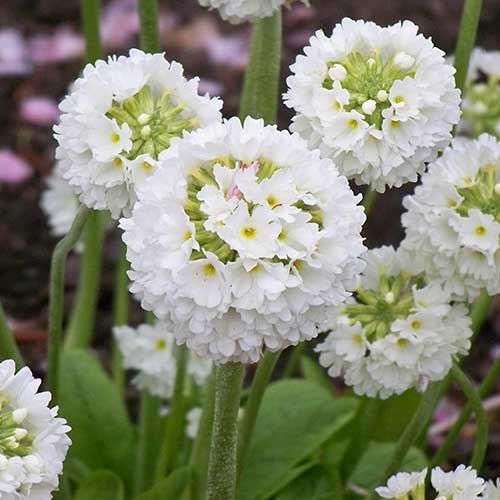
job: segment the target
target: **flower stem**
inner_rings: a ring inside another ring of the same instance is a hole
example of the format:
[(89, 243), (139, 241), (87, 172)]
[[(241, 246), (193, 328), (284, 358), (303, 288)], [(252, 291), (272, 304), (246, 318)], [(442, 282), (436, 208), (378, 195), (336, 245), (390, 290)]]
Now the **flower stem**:
[(186, 379), (188, 352), (186, 346), (178, 346), (176, 355), (177, 363), (177, 370), (173, 396), (171, 401), (170, 412), (167, 418), (166, 430), (164, 439), (157, 465), (156, 474), (156, 479), (159, 480), (169, 474), (175, 467), (179, 449), (183, 438), (185, 405), (184, 404), (184, 390)]
[(281, 11), (278, 11), (274, 16), (255, 20), (250, 47), (250, 57), (248, 66), (245, 76), (242, 98), (241, 99), (240, 116), (242, 120), (246, 117), (263, 118), (267, 124), (275, 123), (277, 118), (278, 97), (279, 91), (279, 82), (281, 65), (282, 29)]
[(451, 372), (453, 379), (457, 382), (468, 399), (476, 418), (476, 436), (473, 454), (470, 464), (473, 468), (479, 471), (481, 469), (485, 456), (487, 446), (488, 430), (488, 423), (486, 413), (483, 407), (481, 399), (478, 393), (467, 375), (455, 364), (452, 368)]
[(65, 348), (85, 348), (89, 346), (94, 332), (96, 310), (99, 287), (99, 281), (101, 270), (101, 253), (104, 234), (104, 221), (103, 214), (96, 211), (90, 211), (84, 231), (84, 248), (81, 260), (79, 281), (76, 301), (74, 305), (70, 322), (67, 331), (65, 342)]
[(0, 301), (0, 354), (3, 359), (11, 359), (15, 361), (17, 369), (20, 369), (25, 364), (17, 345), (13, 334), (8, 326), (4, 310)]
[(377, 199), (378, 193), (373, 190), (369, 189), (365, 192), (363, 196), (362, 205), (365, 209), (365, 214), (368, 216), (375, 204)]
[(238, 439), (237, 418), (240, 402), (242, 380), (244, 373), (244, 366), (239, 363), (228, 363), (217, 367), (216, 374), (214, 420), (211, 445), (210, 449), (207, 486), (207, 495), (206, 500), (235, 500), (237, 479), (237, 443)]
[(455, 79), (457, 88), (461, 90), (463, 95), (469, 63), (470, 55), (475, 43), (480, 17), (482, 4), (482, 0), (465, 0), (460, 23), (458, 39), (455, 50), (455, 60), (454, 64), (456, 69)]
[(293, 347), (290, 355), (284, 369), (283, 374), (283, 378), (289, 378), (293, 377), (296, 373), (298, 369), (301, 358), (306, 346), (306, 342), (304, 341)]
[(258, 414), (265, 390), (269, 382), (281, 352), (266, 352), (258, 365), (251, 387), (249, 396), (244, 409), (243, 420), (241, 430), (239, 437), (238, 458), (238, 476), (243, 469), (250, 445)]
[(58, 396), (59, 368), (61, 340), (63, 317), (64, 284), (65, 266), (66, 258), (68, 254), (78, 241), (82, 233), (90, 211), (88, 208), (82, 205), (79, 209), (71, 227), (68, 233), (56, 246), (52, 257), (50, 283), (49, 316), (48, 341), (48, 384), (52, 394), (52, 401), (57, 402)]
[[(442, 393), (442, 387), (448, 383), (447, 377), (444, 381), (432, 383), (423, 396), (417, 409), (413, 417), (398, 441), (388, 465), (376, 482), (377, 486), (385, 483), (389, 477), (399, 470), (402, 463), (408, 452), (424, 429), (425, 429), (440, 398)], [(374, 500), (379, 497), (373, 490), (368, 500)]]
[(479, 297), (474, 304), (471, 311), (472, 328), (474, 335), (478, 334), (486, 319), (487, 318), (490, 307), (492, 301), (492, 297), (488, 295), (487, 291), (483, 291)]
[[(471, 402), (468, 402), (466, 406), (463, 409), (459, 417), (451, 428), (441, 446), (437, 451), (432, 459), (432, 465), (436, 466), (442, 463), (446, 458), (457, 439), (463, 427), (469, 419), (473, 411), (473, 407)], [(486, 397), (494, 387), (500, 376), (500, 356), (494, 362), (478, 389), (478, 393), (480, 398)]]
[(158, 458), (158, 437), (161, 433), (161, 424), (160, 413), (161, 403), (160, 399), (152, 395), (145, 390), (141, 395), (138, 431), (138, 447), (136, 467), (135, 486), (135, 496), (147, 490), (153, 485), (155, 465)]
[(82, 12), (83, 30), (86, 43), (86, 59), (88, 63), (94, 63), (101, 55), (100, 22), (100, 0), (82, 0)]
[(214, 369), (206, 384), (205, 402), (204, 403), (198, 431), (191, 455), (190, 463), (194, 472), (194, 477), (191, 484), (191, 500), (205, 500), (205, 496), (207, 480), (209, 454), (214, 418), (215, 390), (215, 371)]
[(157, 0), (138, 0), (138, 6), (140, 22), (140, 43), (141, 47), (145, 52), (156, 53), (160, 51), (160, 40), (158, 22), (158, 4)]

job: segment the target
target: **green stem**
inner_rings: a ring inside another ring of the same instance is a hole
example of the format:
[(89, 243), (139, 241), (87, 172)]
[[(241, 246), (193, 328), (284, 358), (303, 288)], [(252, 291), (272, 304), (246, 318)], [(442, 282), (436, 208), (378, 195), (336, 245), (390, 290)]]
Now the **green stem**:
[(4, 310), (0, 301), (0, 353), (3, 359), (11, 359), (15, 361), (17, 369), (21, 369), (25, 364), (17, 345), (13, 334), (8, 326)]
[(82, 18), (83, 30), (86, 43), (86, 59), (88, 63), (93, 63), (100, 57), (102, 52), (101, 48), (100, 31), (100, 0), (82, 0)]
[(159, 480), (169, 474), (175, 467), (183, 437), (184, 429), (184, 416), (185, 411), (184, 398), (184, 389), (186, 381), (188, 354), (186, 346), (179, 346), (177, 349), (177, 370), (173, 396), (171, 401), (170, 412), (168, 415), (164, 440), (157, 465), (156, 474), (156, 479)]
[(48, 339), (48, 384), (52, 394), (52, 401), (57, 403), (58, 394), (60, 347), (62, 333), (64, 290), (64, 286), (65, 264), (67, 255), (79, 240), (90, 211), (88, 208), (82, 205), (79, 209), (71, 228), (67, 234), (56, 246), (52, 257), (50, 283), (49, 316)]
[(250, 47), (250, 56), (249, 63), (246, 73), (241, 101), (240, 116), (242, 120), (246, 117), (263, 118), (268, 125), (276, 122), (278, 102), (280, 72), (281, 66), (282, 26), (281, 14), (279, 10), (274, 16), (255, 21)]
[[(448, 383), (448, 378), (440, 382), (436, 382), (429, 386), (422, 398), (416, 412), (398, 441), (392, 455), (388, 465), (375, 483), (378, 486), (386, 483), (387, 479), (399, 470), (402, 463), (408, 452), (427, 425), (437, 404), (442, 392), (442, 385)], [(369, 500), (374, 500), (379, 497), (374, 490), (369, 497)]]
[(472, 329), (475, 335), (479, 333), (488, 315), (492, 300), (492, 297), (488, 295), (487, 291), (482, 291), (479, 297), (474, 304), (471, 311)]
[(140, 22), (140, 43), (141, 47), (145, 52), (156, 53), (160, 51), (160, 40), (158, 22), (158, 4), (157, 0), (138, 0), (138, 7)]
[(291, 378), (297, 373), (301, 358), (306, 346), (306, 342), (301, 342), (296, 346), (292, 348), (292, 351), (289, 357), (283, 372), (283, 378)]
[(217, 367), (216, 374), (214, 420), (211, 445), (210, 449), (206, 500), (235, 500), (237, 477), (237, 444), (238, 438), (237, 419), (240, 403), (241, 388), (244, 371), (244, 365), (237, 363), (228, 363)]
[(74, 305), (72, 314), (65, 341), (65, 348), (85, 348), (90, 345), (94, 331), (97, 302), (101, 269), (101, 252), (105, 228), (104, 215), (96, 211), (92, 211), (89, 215), (84, 231), (84, 248), (81, 260), (79, 281), (76, 301)]
[[(436, 452), (432, 460), (433, 467), (442, 463), (448, 455), (459, 436), (462, 429), (469, 419), (473, 411), (472, 403), (469, 402), (463, 409), (460, 415), (448, 433), (440, 448)], [(494, 362), (480, 386), (479, 385), (478, 392), (480, 398), (484, 398), (492, 391), (500, 376), (500, 356)]]
[(468, 70), (470, 55), (475, 43), (480, 17), (482, 4), (482, 0), (465, 0), (460, 23), (458, 39), (455, 50), (455, 60), (454, 64), (456, 69), (455, 79), (457, 88), (461, 90), (463, 95)]
[(244, 409), (243, 420), (241, 430), (239, 437), (240, 441), (238, 451), (238, 474), (240, 475), (243, 469), (248, 452), (250, 448), (252, 437), (260, 407), (265, 391), (281, 353), (282, 352), (266, 352), (260, 361), (253, 379), (248, 399)]
[(160, 399), (145, 391), (141, 394), (138, 433), (138, 447), (136, 467), (135, 486), (135, 496), (147, 490), (153, 485), (155, 465), (158, 458), (158, 437), (161, 433), (161, 422), (160, 413), (161, 403)]
[(368, 191), (364, 193), (362, 203), (362, 205), (365, 209), (365, 215), (366, 213), (367, 217), (373, 208), (376, 202), (378, 194), (376, 191), (369, 189)]
[(214, 419), (215, 389), (215, 369), (208, 379), (206, 386), (205, 400), (200, 421), (198, 432), (193, 446), (190, 463), (194, 472), (194, 477), (191, 484), (191, 500), (204, 500), (205, 496), (207, 481), (209, 453)]

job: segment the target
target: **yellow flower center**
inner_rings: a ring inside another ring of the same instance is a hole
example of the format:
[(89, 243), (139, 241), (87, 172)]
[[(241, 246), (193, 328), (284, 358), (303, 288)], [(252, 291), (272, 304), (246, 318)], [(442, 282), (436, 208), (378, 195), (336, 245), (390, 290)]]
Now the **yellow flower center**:
[(486, 233), (486, 228), (483, 226), (480, 225), (475, 228), (475, 234), (478, 236), (484, 236)]
[(249, 239), (253, 239), (256, 236), (257, 232), (256, 228), (251, 226), (246, 226), (241, 229), (241, 235), (245, 238)]
[(165, 339), (157, 339), (156, 342), (155, 346), (157, 350), (162, 351), (166, 349), (167, 345), (167, 343)]
[(203, 266), (203, 271), (204, 275), (208, 277), (212, 277), (216, 275), (217, 273), (216, 269), (215, 268), (212, 263), (208, 263)]
[(117, 133), (115, 132), (111, 134), (111, 142), (115, 144), (119, 142), (120, 138), (120, 135)]

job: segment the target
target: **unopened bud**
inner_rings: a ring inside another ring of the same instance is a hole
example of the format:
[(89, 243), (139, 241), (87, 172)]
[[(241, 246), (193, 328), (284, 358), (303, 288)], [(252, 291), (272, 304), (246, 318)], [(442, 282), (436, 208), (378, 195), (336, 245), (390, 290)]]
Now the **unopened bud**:
[(332, 79), (333, 80), (337, 80), (341, 81), (347, 76), (347, 72), (344, 66), (340, 64), (335, 64), (331, 67), (329, 71), (329, 75)]
[(138, 123), (142, 125), (144, 125), (148, 123), (150, 121), (151, 117), (149, 114), (145, 113), (142, 113), (138, 118)]
[(362, 103), (362, 110), (366, 115), (370, 115), (375, 111), (377, 104), (373, 99), (369, 99)]
[(378, 101), (383, 102), (387, 101), (388, 97), (388, 93), (384, 90), (379, 90), (376, 97)]
[(145, 125), (141, 130), (141, 136), (144, 138), (146, 138), (150, 136), (151, 134), (151, 128), (149, 125)]
[(494, 190), (497, 195), (500, 195), (500, 182), (495, 185)]
[(399, 52), (395, 55), (394, 60), (394, 64), (404, 71), (409, 70), (413, 66), (415, 62), (415, 58), (412, 56), (404, 52)]
[(25, 408), (21, 408), (14, 410), (12, 414), (13, 421), (17, 424), (21, 424), (26, 418), (28, 414), (28, 410)]
[(385, 301), (389, 304), (390, 304), (394, 303), (395, 297), (393, 292), (388, 292), (385, 296)]
[(26, 429), (22, 428), (16, 428), (14, 434), (14, 436), (17, 441), (21, 441), (22, 440), (28, 435), (28, 431)]

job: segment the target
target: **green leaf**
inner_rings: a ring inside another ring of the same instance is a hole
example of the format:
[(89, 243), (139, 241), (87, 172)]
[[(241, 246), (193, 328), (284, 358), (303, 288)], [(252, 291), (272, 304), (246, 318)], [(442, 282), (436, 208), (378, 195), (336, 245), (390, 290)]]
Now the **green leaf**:
[(334, 496), (335, 492), (332, 488), (328, 475), (328, 471), (323, 467), (319, 465), (308, 470), (285, 488), (276, 498), (276, 500), (319, 500), (324, 498), (329, 500), (333, 498), (340, 500), (338, 494)]
[(292, 473), (299, 466), (336, 432), (343, 428), (353, 416), (357, 405), (355, 398), (342, 397), (334, 399), (330, 392), (315, 384), (302, 380), (284, 380), (270, 385), (266, 391), (257, 421), (253, 439), (246, 466), (241, 477), (238, 500), (266, 500), (279, 489), (283, 488), (297, 476)]
[(188, 466), (183, 468), (177, 469), (166, 478), (160, 481), (150, 490), (138, 496), (135, 500), (180, 500), (183, 494), (190, 482), (191, 478), (191, 470)]
[(80, 485), (74, 498), (74, 500), (124, 500), (124, 488), (121, 479), (113, 473), (109, 471), (94, 471), (85, 478)]
[(83, 350), (71, 350), (63, 352), (61, 363), (60, 398), (60, 412), (68, 421), (72, 428), (71, 436), (73, 443), (70, 449), (69, 458), (74, 457), (92, 470), (106, 469), (112, 471), (122, 478), (129, 489), (133, 475), (135, 435), (122, 400), (114, 384), (94, 358)]
[(332, 387), (332, 383), (330, 378), (327, 375), (323, 368), (319, 364), (318, 362), (310, 358), (309, 356), (303, 355), (301, 358), (301, 368), (305, 379), (315, 383), (321, 386), (330, 391)]
[[(392, 455), (395, 445), (394, 443), (372, 442), (348, 481), (364, 489), (370, 489), (381, 485), (373, 484), (380, 475), (380, 470), (385, 470)], [(423, 452), (417, 448), (411, 448), (400, 469), (400, 471), (412, 472), (421, 470), (427, 466), (427, 459)]]
[(243, 120), (247, 115), (256, 118), (263, 118), (266, 123), (271, 124), (276, 122), (279, 90), (279, 81), (281, 65), (282, 25), (281, 11), (278, 11), (274, 16), (256, 20), (254, 26), (250, 49), (250, 60), (246, 71), (241, 102), (240, 116)]

